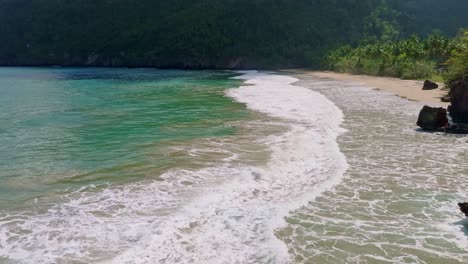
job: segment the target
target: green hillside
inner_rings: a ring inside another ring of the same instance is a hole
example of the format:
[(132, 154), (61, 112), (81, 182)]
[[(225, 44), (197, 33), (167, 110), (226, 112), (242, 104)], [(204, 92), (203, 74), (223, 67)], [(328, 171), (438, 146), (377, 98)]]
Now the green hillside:
[(402, 38), (413, 33), (425, 35), (434, 31), (453, 36), (461, 26), (468, 26), (468, 0), (448, 0), (444, 1), (426, 0), (403, 1), (399, 0), (239, 0), (138, 0), (0, 0), (0, 65), (48, 65), (158, 67), (191, 68), (264, 68), (318, 67), (327, 52), (344, 44), (355, 44), (365, 41)]

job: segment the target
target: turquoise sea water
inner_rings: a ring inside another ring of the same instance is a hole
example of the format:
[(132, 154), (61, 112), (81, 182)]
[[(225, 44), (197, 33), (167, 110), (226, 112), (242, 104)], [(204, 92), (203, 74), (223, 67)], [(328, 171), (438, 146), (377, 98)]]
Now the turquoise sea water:
[(226, 126), (226, 122), (243, 118), (246, 114), (244, 107), (223, 96), (225, 88), (236, 86), (239, 82), (228, 78), (233, 75), (227, 72), (139, 69), (18, 68), (0, 68), (0, 207), (13, 205), (54, 192), (64, 192), (91, 184), (127, 182), (149, 177), (155, 177), (178, 162), (177, 158), (167, 156), (165, 148), (198, 138), (223, 136), (235, 133), (235, 128)]

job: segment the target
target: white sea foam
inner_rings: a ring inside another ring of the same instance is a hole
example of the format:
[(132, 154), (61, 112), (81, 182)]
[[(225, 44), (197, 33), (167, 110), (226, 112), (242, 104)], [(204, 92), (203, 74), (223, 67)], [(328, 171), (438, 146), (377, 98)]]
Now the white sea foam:
[(0, 257), (30, 263), (51, 263), (71, 261), (118, 263), (283, 263), (292, 262), (285, 244), (275, 237), (275, 230), (284, 224), (284, 218), (290, 211), (308, 203), (315, 197), (338, 183), (347, 168), (346, 159), (339, 149), (336, 138), (344, 130), (340, 128), (343, 117), (341, 111), (323, 95), (308, 89), (293, 85), (295, 78), (272, 74), (249, 72), (240, 77), (249, 85), (229, 90), (227, 95), (247, 105), (249, 109), (261, 112), (279, 119), (282, 125), (288, 127), (287, 133), (267, 135), (260, 140), (271, 147), (271, 159), (266, 166), (235, 166), (228, 162), (212, 167), (196, 170), (174, 170), (162, 176), (162, 181), (132, 184), (118, 188), (114, 187), (101, 191), (80, 191), (68, 196), (69, 201), (55, 206), (44, 213), (36, 215), (5, 215), (0, 220)]
[(319, 199), (293, 212), (288, 218), (290, 225), (278, 232), (281, 239), (287, 243), (291, 254), (302, 263), (465, 263), (468, 256), (466, 221), (460, 221), (463, 217), (457, 206), (457, 202), (466, 200), (466, 174), (468, 167), (464, 161), (467, 157), (466, 138), (462, 136), (422, 133), (416, 129), (417, 114), (423, 104), (402, 99), (395, 96), (345, 82), (318, 79), (313, 77), (304, 76), (299, 85), (311, 88), (327, 96), (343, 110), (347, 117), (343, 125), (349, 132), (339, 138), (340, 150), (345, 153), (350, 167), (341, 183), (331, 192), (324, 193)]

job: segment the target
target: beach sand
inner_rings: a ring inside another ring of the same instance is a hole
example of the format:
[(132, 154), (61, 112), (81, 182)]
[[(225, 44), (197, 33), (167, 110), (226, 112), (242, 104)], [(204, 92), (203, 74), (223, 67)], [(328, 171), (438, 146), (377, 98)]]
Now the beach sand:
[(439, 83), (439, 88), (434, 90), (422, 90), (423, 85), (423, 81), (413, 80), (403, 80), (396, 78), (359, 75), (353, 75), (344, 73), (340, 73), (320, 71), (308, 71), (300, 70), (295, 73), (308, 74), (322, 78), (327, 78), (345, 81), (355, 82), (368, 87), (390, 93), (409, 100), (423, 102), (429, 105), (440, 106), (440, 105), (447, 106), (448, 103), (441, 102), (440, 98), (445, 95), (448, 91), (441, 89), (444, 85)]

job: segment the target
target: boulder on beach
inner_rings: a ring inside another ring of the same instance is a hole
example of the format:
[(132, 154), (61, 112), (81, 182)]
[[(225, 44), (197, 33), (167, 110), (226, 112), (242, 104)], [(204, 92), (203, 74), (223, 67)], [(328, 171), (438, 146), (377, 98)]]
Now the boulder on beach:
[(439, 86), (438, 84), (429, 80), (424, 81), (423, 90), (433, 90), (438, 88)]
[(458, 80), (454, 81), (449, 84), (450, 90), (450, 101), (451, 105), (450, 105), (448, 110), (452, 119), (453, 123), (468, 123), (468, 75)]
[(468, 217), (468, 203), (460, 203), (457, 205), (459, 205), (461, 212), (465, 214), (466, 217)]
[(426, 106), (424, 106), (419, 115), (417, 123), (418, 126), (427, 131), (440, 131), (445, 127), (448, 125), (447, 111), (445, 108), (439, 107), (441, 108), (437, 108)]

